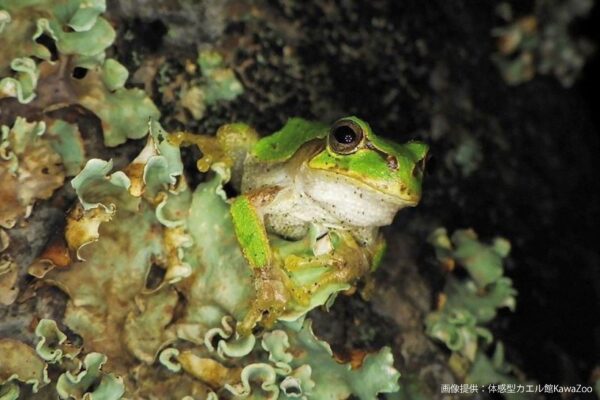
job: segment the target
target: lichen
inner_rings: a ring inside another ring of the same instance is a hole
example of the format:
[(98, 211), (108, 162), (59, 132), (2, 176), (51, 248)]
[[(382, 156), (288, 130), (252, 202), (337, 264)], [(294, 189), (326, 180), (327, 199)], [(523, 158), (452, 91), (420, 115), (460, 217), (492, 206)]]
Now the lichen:
[(19, 270), (18, 265), (8, 256), (0, 256), (0, 304), (5, 305), (11, 305), (16, 299), (19, 291), (17, 285)]
[(67, 371), (60, 376), (56, 384), (56, 391), (61, 399), (90, 400), (117, 400), (121, 399), (124, 392), (124, 387), (122, 379), (112, 374), (106, 374), (102, 372), (102, 368), (108, 359), (105, 355), (97, 353), (90, 353), (85, 356), (83, 363), (84, 370), (75, 374)]
[(63, 361), (64, 358), (73, 360), (80, 352), (80, 348), (73, 345), (67, 340), (67, 336), (61, 331), (59, 329), (55, 321), (47, 319), (41, 319), (37, 326), (35, 332), (39, 340), (36, 346), (36, 352), (42, 359), (48, 363), (59, 363)]
[(124, 392), (123, 379), (113, 374), (103, 373), (102, 368), (108, 359), (105, 355), (93, 352), (83, 355), (80, 348), (71, 344), (66, 335), (61, 331), (54, 320), (43, 319), (38, 324), (35, 330), (38, 341), (35, 349), (20, 341), (9, 339), (0, 339), (0, 353), (2, 357), (0, 361), (0, 399), (4, 400), (24, 398), (40, 400), (54, 398), (81, 400), (120, 400)]
[(61, 157), (53, 148), (45, 133), (46, 125), (42, 122), (28, 122), (23, 118), (17, 118), (12, 128), (5, 126), (0, 127), (2, 134), (0, 145), (0, 178), (3, 183), (0, 193), (0, 227), (11, 228), (28, 217), (36, 200), (48, 199), (55, 190), (62, 186), (65, 176), (61, 163)]
[[(504, 360), (504, 349), (501, 343), (495, 343), (492, 332), (485, 326), (495, 318), (499, 309), (507, 308), (514, 312), (516, 304), (516, 292), (509, 277), (504, 276), (504, 259), (509, 255), (510, 244), (505, 238), (495, 238), (490, 245), (480, 241), (474, 231), (470, 229), (456, 231), (449, 237), (445, 228), (438, 228), (429, 237), (429, 242), (434, 246), (437, 258), (443, 268), (449, 272), (459, 268), (466, 272), (466, 278), (461, 278), (449, 273), (442, 293), (439, 297), (437, 309), (429, 314), (426, 319), (426, 333), (432, 338), (443, 343), (452, 353), (449, 363), (455, 374), (466, 382), (484, 385), (495, 383), (516, 383), (520, 380), (515, 376), (513, 367)], [(510, 399), (523, 399), (531, 397), (526, 393), (510, 394)], [(490, 348), (494, 348), (494, 355), (490, 358), (487, 353)]]
[(112, 146), (122, 144), (129, 138), (139, 138), (147, 134), (146, 125), (148, 118), (158, 118), (160, 113), (142, 89), (125, 89), (128, 72), (124, 66), (114, 59), (106, 59), (105, 51), (114, 42), (116, 34), (109, 22), (100, 15), (106, 10), (105, 0), (84, 1), (74, 0), (67, 3), (55, 0), (38, 0), (25, 2), (9, 0), (1, 0), (0, 4), (2, 33), (0, 37), (0, 97), (15, 97), (22, 103), (27, 103), (31, 108), (45, 112), (79, 104), (99, 117), (102, 123), (105, 145)]
[(0, 75), (5, 76), (12, 70), (20, 74), (17, 79), (5, 77), (0, 83), (1, 93), (0, 97), (9, 96), (14, 97), (20, 92), (19, 101), (28, 103), (36, 96), (32, 92), (36, 87), (38, 71), (36, 59), (51, 63), (57, 55), (52, 53), (52, 49), (40, 43), (43, 35), (52, 40), (58, 52), (65, 57), (73, 57), (76, 61), (77, 66), (94, 64), (104, 57), (104, 50), (111, 44), (115, 37), (115, 32), (109, 23), (99, 15), (105, 10), (105, 1), (99, 0), (91, 2), (82, 1), (71, 1), (68, 5), (61, 1), (47, 0), (27, 1), (1, 0), (0, 7), (3, 13), (2, 34), (0, 38), (0, 47), (3, 53), (0, 65)]
[[(43, 121), (29, 122), (24, 118), (18, 116), (11, 127), (1, 125), (0, 150), (0, 178), (3, 183), (0, 189), (0, 227), (9, 229), (17, 225), (25, 224), (37, 201), (48, 199), (63, 185), (65, 177), (72, 176), (79, 172), (84, 159), (84, 151), (80, 134), (76, 126), (60, 120), (51, 121), (49, 126)], [(0, 304), (13, 304), (19, 292), (17, 281), (20, 269), (12, 254), (6, 253), (0, 259)], [(3, 251), (8, 249), (10, 241), (8, 234), (3, 229), (0, 233)]]
[(498, 39), (497, 52), (493, 55), (493, 60), (499, 69), (505, 81), (511, 85), (521, 84), (532, 79), (537, 74), (554, 75), (565, 88), (572, 86), (584, 65), (586, 58), (594, 51), (591, 43), (584, 39), (574, 38), (569, 29), (570, 23), (576, 18), (588, 15), (593, 5), (593, 0), (572, 0), (560, 2), (555, 0), (536, 0), (535, 9), (531, 14), (516, 18), (509, 3), (501, 3), (497, 9), (498, 14), (507, 22), (505, 26), (495, 28), (491, 33)]
[(11, 339), (0, 339), (0, 353), (2, 356), (0, 360), (0, 393), (4, 392), (4, 396), (8, 398), (17, 398), (13, 397), (20, 392), (17, 382), (31, 386), (31, 390), (35, 393), (42, 387), (48, 384), (50, 381), (48, 377), (47, 366), (31, 347), (19, 341)]
[[(303, 322), (277, 325), (277, 329), (263, 333), (260, 342), (243, 340), (244, 351), (228, 352), (206, 345), (206, 354), (198, 350), (181, 352), (173, 348), (165, 349), (161, 356), (162, 363), (174, 372), (184, 371), (214, 388), (239, 398), (283, 399), (296, 398), (346, 398), (352, 394), (361, 399), (373, 399), (380, 393), (389, 393), (397, 390), (399, 374), (393, 367), (393, 362), (389, 349), (386, 348), (375, 354), (363, 354), (358, 363), (339, 363), (326, 343), (316, 338), (312, 331), (310, 320)], [(235, 367), (247, 359), (252, 360), (241, 368)], [(229, 330), (227, 320), (223, 320), (223, 327)], [(214, 334), (209, 332), (206, 339), (214, 339)], [(219, 361), (208, 357), (218, 355)]]
[(164, 64), (159, 72), (159, 90), (162, 94), (162, 100), (164, 104), (174, 107), (173, 117), (180, 122), (187, 123), (190, 119), (199, 120), (203, 118), (208, 107), (212, 106), (220, 102), (231, 101), (243, 93), (243, 87), (232, 69), (227, 67), (222, 55), (214, 50), (201, 50), (195, 62), (191, 60), (186, 61), (183, 72), (175, 73), (176, 69), (170, 67), (168, 63)]

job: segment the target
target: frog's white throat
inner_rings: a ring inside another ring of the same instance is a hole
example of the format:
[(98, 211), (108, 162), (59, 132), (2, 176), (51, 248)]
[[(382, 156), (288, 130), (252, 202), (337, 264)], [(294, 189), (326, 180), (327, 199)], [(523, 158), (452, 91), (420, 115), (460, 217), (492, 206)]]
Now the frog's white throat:
[(373, 228), (391, 224), (396, 213), (401, 209), (411, 204), (376, 190), (366, 184), (351, 178), (324, 170), (311, 169), (304, 163), (295, 176), (295, 188), (325, 212), (319, 217), (327, 219), (323, 223), (332, 227), (347, 228)]

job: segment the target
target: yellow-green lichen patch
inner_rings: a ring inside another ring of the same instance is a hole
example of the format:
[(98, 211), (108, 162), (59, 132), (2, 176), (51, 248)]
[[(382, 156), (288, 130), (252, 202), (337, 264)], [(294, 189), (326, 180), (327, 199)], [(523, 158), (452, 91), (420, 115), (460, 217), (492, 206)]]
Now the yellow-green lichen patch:
[(475, 358), (482, 344), (487, 345), (492, 342), (492, 335), (483, 325), (495, 317), (499, 308), (506, 307), (514, 310), (516, 293), (510, 279), (504, 276), (503, 260), (508, 254), (511, 245), (504, 239), (497, 237), (491, 245), (480, 242), (473, 230), (458, 230), (449, 238), (444, 228), (436, 229), (428, 239), (435, 247), (437, 259), (449, 269), (464, 268), (468, 274), (468, 279), (459, 279), (450, 274), (438, 305), (438, 310), (430, 314), (426, 320), (427, 334), (445, 343), (451, 350), (461, 354), (472, 362)]
[(466, 269), (474, 283), (481, 289), (499, 280), (503, 274), (503, 259), (507, 257), (510, 251), (510, 244), (505, 238), (497, 238), (489, 245), (479, 241), (476, 233), (472, 229), (457, 230), (449, 238), (444, 228), (439, 228), (432, 233), (429, 238), (429, 242), (435, 246), (436, 256), (438, 260), (452, 269), (456, 264)]
[(237, 331), (234, 331), (234, 325), (235, 321), (229, 316), (224, 316), (221, 322), (221, 326), (213, 328), (208, 330), (204, 338), (204, 344), (209, 352), (216, 352), (220, 359), (233, 358), (239, 358), (248, 355), (254, 347), (256, 340), (255, 335), (248, 335), (242, 338)]
[(0, 127), (1, 132), (0, 143), (0, 178), (3, 183), (0, 189), (0, 227), (9, 228), (20, 222), (24, 222), (31, 212), (36, 201), (50, 198), (56, 189), (62, 186), (65, 176), (75, 175), (78, 171), (84, 159), (84, 154), (81, 137), (76, 127), (60, 120), (56, 120), (49, 125), (48, 130), (45, 121), (29, 122), (23, 118), (17, 117), (12, 127), (4, 126)]
[[(327, 343), (316, 338), (312, 330), (310, 321), (306, 320), (300, 329), (293, 334), (289, 334), (291, 348), (290, 353), (295, 354), (291, 367), (296, 368), (303, 364), (311, 365), (312, 372), (311, 377), (316, 383), (310, 394), (315, 398), (346, 398), (352, 394), (363, 400), (376, 398), (379, 393), (390, 393), (398, 390), (398, 381), (400, 374), (393, 366), (393, 357), (390, 349), (386, 347), (376, 353), (366, 355), (359, 364), (352, 366), (348, 363), (341, 364), (334, 359), (332, 351)], [(298, 352), (293, 350), (297, 348)]]
[(223, 316), (230, 315), (240, 321), (248, 311), (248, 304), (254, 293), (251, 280), (252, 274), (239, 248), (234, 234), (228, 206), (222, 187), (224, 176), (219, 172), (214, 178), (202, 184), (194, 191), (186, 223), (188, 232), (195, 245), (185, 252), (184, 260), (192, 267), (192, 274), (177, 284), (178, 289), (189, 302), (177, 327), (179, 337), (198, 343), (204, 343), (204, 336), (208, 329), (221, 326)]
[(237, 79), (233, 71), (225, 67), (222, 56), (217, 52), (208, 50), (200, 52), (197, 62), (199, 66), (205, 83), (201, 87), (203, 94), (204, 102), (208, 105), (212, 105), (219, 101), (228, 101), (232, 100), (238, 96), (243, 92), (243, 88), (241, 84)]
[(14, 71), (12, 76), (1, 78), (0, 76), (0, 99), (4, 97), (16, 97), (20, 103), (28, 103), (34, 99), (39, 73), (38, 67), (31, 58), (16, 58), (11, 61), (10, 67)]
[[(471, 366), (465, 379), (466, 383), (480, 385), (487, 385), (492, 382), (502, 382), (508, 385), (520, 386), (532, 385), (536, 382), (530, 381), (525, 381), (519, 377), (520, 373), (515, 367), (506, 361), (502, 342), (499, 342), (494, 345), (493, 353), (489, 356), (482, 352), (478, 353), (476, 358)], [(505, 393), (506, 400), (526, 400), (535, 398), (534, 393), (520, 392)]]
[(130, 374), (131, 378), (135, 380), (136, 384), (130, 391), (128, 391), (125, 398), (142, 399), (150, 399), (154, 398), (159, 399), (211, 399), (216, 400), (218, 399), (210, 396), (211, 390), (203, 383), (189, 375), (184, 373), (173, 374), (165, 368), (154, 365), (150, 366), (142, 365), (132, 369)]
[(80, 172), (84, 165), (86, 160), (85, 155), (85, 151), (79, 130), (77, 125), (68, 123), (62, 120), (53, 120), (48, 125), (46, 134), (51, 140), (51, 146), (61, 157), (66, 176), (75, 176)]
[[(155, 219), (153, 210), (144, 205), (137, 212), (117, 211), (115, 218), (100, 225), (98, 240), (85, 247), (82, 256), (86, 260), (73, 263), (67, 270), (54, 270), (45, 275), (45, 280), (58, 286), (70, 296), (71, 300), (67, 307), (64, 321), (67, 326), (83, 337), (87, 349), (103, 353), (109, 357), (109, 362), (119, 373), (123, 373), (124, 363), (132, 358), (120, 334), (128, 315), (139, 312), (136, 303), (136, 297), (146, 290), (146, 277), (154, 260), (163, 257), (161, 242), (161, 228)], [(113, 363), (121, 365), (116, 368)]]
[(140, 360), (148, 364), (152, 364), (157, 357), (159, 350), (168, 343), (175, 340), (176, 336), (173, 330), (168, 328), (168, 324), (173, 320), (175, 308), (179, 300), (177, 292), (171, 287), (166, 286), (159, 291), (146, 295), (140, 294), (135, 299), (136, 306), (134, 310), (130, 311), (126, 318), (124, 328), (123, 339), (128, 349)]
[(275, 330), (264, 334), (261, 343), (255, 350), (255, 354), (260, 356), (259, 361), (248, 365), (242, 371), (238, 383), (225, 385), (225, 389), (235, 396), (255, 396), (272, 399), (293, 397), (306, 398), (347, 398), (352, 395), (364, 400), (375, 398), (381, 393), (389, 393), (397, 390), (399, 374), (393, 367), (393, 361), (390, 350), (386, 348), (376, 354), (368, 354), (357, 365), (337, 362), (328, 344), (316, 338), (312, 332), (310, 321), (307, 320), (304, 324), (291, 324), (280, 326)]

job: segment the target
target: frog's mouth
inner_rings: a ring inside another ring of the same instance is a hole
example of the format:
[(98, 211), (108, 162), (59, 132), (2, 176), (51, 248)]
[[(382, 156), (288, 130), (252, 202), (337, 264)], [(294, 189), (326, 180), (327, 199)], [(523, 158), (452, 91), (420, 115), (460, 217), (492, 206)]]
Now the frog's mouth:
[(366, 192), (375, 193), (385, 202), (395, 204), (401, 208), (406, 207), (415, 207), (419, 202), (421, 197), (420, 192), (416, 192), (403, 183), (399, 180), (387, 181), (375, 181), (367, 182), (362, 175), (353, 172), (345, 169), (332, 170), (326, 169), (315, 169), (324, 174), (323, 178), (333, 182), (336, 179), (345, 178), (345, 185), (355, 187), (364, 193)]
[(389, 202), (395, 203), (403, 207), (415, 207), (419, 203), (420, 199), (420, 194), (415, 194), (410, 191), (405, 185), (389, 185), (385, 184), (379, 185), (375, 185), (363, 182), (360, 182), (364, 185), (374, 190), (380, 194), (389, 198)]
[(321, 190), (338, 190), (340, 197), (344, 195), (343, 187), (347, 187), (356, 189), (351, 193), (357, 195), (361, 198), (366, 197), (370, 197), (375, 207), (378, 202), (392, 204), (399, 209), (406, 207), (414, 207), (420, 202), (420, 192), (416, 193), (399, 181), (385, 182), (387, 181), (373, 182), (366, 182), (360, 174), (353, 173), (348, 170), (343, 170), (317, 169), (309, 167), (306, 164), (300, 169), (301, 179), (306, 183), (311, 181), (314, 186), (316, 181), (325, 182), (329, 183), (325, 186), (321, 186)]
[(308, 157), (302, 159), (306, 166), (305, 172), (320, 171), (323, 179), (332, 182), (337, 178), (345, 178), (347, 186), (362, 187), (365, 192), (376, 193), (387, 201), (402, 207), (411, 206), (416, 206), (420, 200), (421, 192), (419, 183), (422, 173), (423, 163), (419, 162), (409, 165), (393, 155), (371, 149), (367, 150), (360, 150), (351, 156), (336, 156), (322, 150), (322, 144), (311, 148)]

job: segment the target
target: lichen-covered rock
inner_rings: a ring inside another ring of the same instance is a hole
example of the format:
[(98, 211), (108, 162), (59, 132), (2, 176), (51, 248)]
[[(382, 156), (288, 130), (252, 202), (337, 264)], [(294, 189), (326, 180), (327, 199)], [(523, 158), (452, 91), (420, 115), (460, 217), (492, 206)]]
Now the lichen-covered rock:
[(146, 125), (149, 118), (157, 119), (160, 113), (146, 94), (141, 89), (128, 89), (124, 87), (128, 76), (128, 70), (115, 59), (106, 59), (105, 51), (115, 40), (115, 32), (109, 22), (100, 15), (107, 9), (105, 0), (75, 0), (67, 2), (56, 0), (41, 0), (27, 1), (1, 0), (0, 8), (0, 97), (16, 97), (20, 102), (29, 104), (32, 108), (44, 112), (78, 104), (98, 116), (102, 122), (105, 144), (110, 147), (122, 144), (129, 138), (141, 138), (147, 133)]
[(52, 62), (58, 55), (52, 53), (52, 48), (39, 42), (43, 35), (54, 43), (60, 55), (74, 57), (78, 66), (94, 64), (104, 57), (104, 50), (114, 41), (115, 31), (104, 18), (99, 17), (106, 7), (104, 0), (96, 0), (89, 2), (81, 0), (66, 3), (62, 1), (50, 0), (18, 1), (12, 0), (1, 0), (0, 5), (0, 12), (2, 12), (0, 35), (0, 47), (2, 54), (0, 65), (0, 78), (8, 75), (11, 69), (17, 74), (15, 78), (5, 78), (0, 81), (0, 98), (6, 96), (18, 97), (21, 102), (29, 103), (35, 96), (32, 92), (36, 86), (36, 76), (38, 72), (34, 59)]

